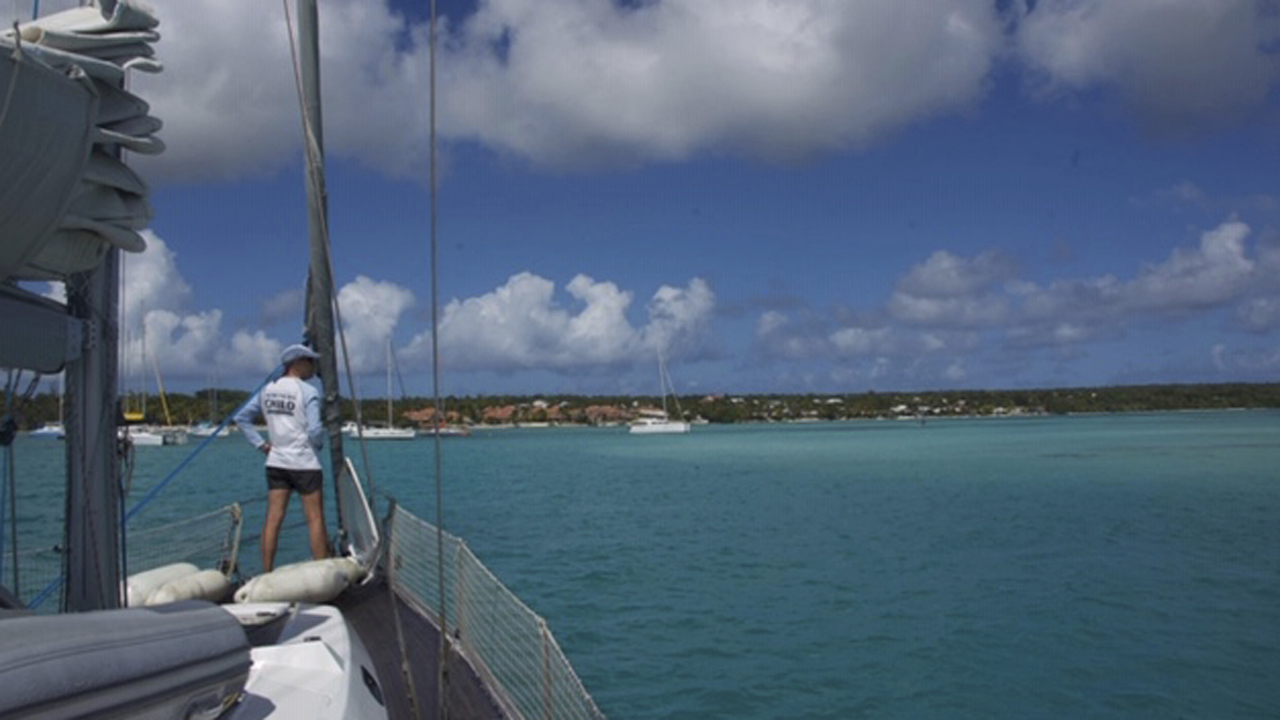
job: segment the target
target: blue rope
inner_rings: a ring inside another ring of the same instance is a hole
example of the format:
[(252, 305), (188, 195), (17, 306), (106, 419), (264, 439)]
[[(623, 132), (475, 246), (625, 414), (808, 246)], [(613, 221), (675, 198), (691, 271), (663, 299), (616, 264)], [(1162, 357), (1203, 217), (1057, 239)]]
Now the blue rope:
[[(122, 521), (126, 524), (143, 509), (167, 486), (181, 473), (183, 469), (203, 451), (247, 404), (255, 396), (268, 384), (279, 377), (283, 368), (276, 368), (235, 411), (220, 423), (214, 433), (207, 437), (160, 482), (154, 487), (127, 512)], [(38, 606), (61, 586), (63, 578), (59, 577), (48, 584), (32, 601), (29, 607), (34, 608)]]

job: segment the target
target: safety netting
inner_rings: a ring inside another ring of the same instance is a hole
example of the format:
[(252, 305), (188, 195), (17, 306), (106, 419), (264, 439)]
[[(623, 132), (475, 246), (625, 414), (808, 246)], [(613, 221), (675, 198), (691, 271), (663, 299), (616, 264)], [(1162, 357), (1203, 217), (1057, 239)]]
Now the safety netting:
[(127, 572), (131, 574), (178, 562), (188, 562), (205, 569), (217, 569), (230, 576), (235, 571), (239, 553), (243, 514), (240, 503), (234, 503), (208, 513), (176, 522), (128, 531), (128, 551)]
[[(187, 562), (206, 569), (217, 569), (229, 575), (235, 570), (239, 552), (243, 514), (238, 502), (207, 513), (175, 522), (151, 526), (129, 531), (127, 539), (127, 573), (133, 574), (172, 563)], [(58, 612), (63, 569), (64, 552), (60, 546), (18, 552), (19, 585), (13, 591), (30, 608), (43, 613)]]
[[(441, 575), (448, 635), (481, 674), (510, 717), (529, 719), (550, 718), (600, 720), (604, 717), (586, 690), (543, 619), (524, 604), (477, 559), (463, 541), (396, 506), (391, 517), (389, 557), (391, 582), (401, 597), (441, 625)], [(438, 549), (443, 550), (444, 566), (441, 574)]]

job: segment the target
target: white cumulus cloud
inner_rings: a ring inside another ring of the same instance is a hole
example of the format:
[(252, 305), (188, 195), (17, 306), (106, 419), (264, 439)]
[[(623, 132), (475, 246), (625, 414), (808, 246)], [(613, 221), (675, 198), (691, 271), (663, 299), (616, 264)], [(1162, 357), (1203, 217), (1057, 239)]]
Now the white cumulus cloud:
[(221, 316), (219, 310), (188, 315), (183, 313), (193, 291), (177, 268), (177, 256), (160, 237), (149, 229), (141, 232), (148, 245), (143, 253), (121, 253), (120, 320), (120, 361), (127, 378), (135, 385), (144, 377), (150, 378), (154, 365), (158, 363), (163, 373), (184, 374), (212, 359), (212, 353), (216, 345)]
[[(999, 60), (1027, 69), (1041, 95), (1111, 87), (1152, 127), (1178, 129), (1243, 115), (1273, 103), (1280, 58), (1269, 50), (1280, 36), (1279, 19), (1256, 0), (1045, 0), (1005, 13), (991, 0), (789, 0), (665, 0), (627, 4), (609, 0), (491, 0), (476, 4), (468, 16), (446, 15), (439, 57), (439, 122), (442, 139), (472, 142), (541, 166), (578, 167), (680, 160), (709, 151), (786, 160), (860, 149), (914, 123), (980, 106)], [(300, 119), (282, 5), (256, 0), (151, 0), (161, 19), (163, 74), (137, 76), (135, 85), (165, 124), (166, 154), (138, 161), (150, 178), (223, 179), (271, 172), (300, 157)], [(320, 0), (326, 150), (394, 176), (418, 175), (426, 166), (428, 31), (383, 0)]]
[(649, 322), (641, 334), (641, 342), (653, 351), (665, 356), (681, 353), (694, 353), (706, 349), (704, 342), (711, 334), (707, 332), (715, 304), (715, 296), (708, 283), (700, 278), (693, 278), (685, 289), (665, 285), (658, 289), (648, 305)]
[(1175, 249), (1170, 259), (1160, 264), (1145, 268), (1128, 287), (1126, 293), (1127, 304), (1136, 309), (1164, 312), (1180, 312), (1196, 308), (1217, 306), (1238, 298), (1249, 288), (1256, 262), (1246, 257), (1245, 239), (1250, 233), (1249, 226), (1237, 220), (1232, 220), (1202, 234), (1199, 246), (1191, 250)]
[(1181, 132), (1240, 117), (1265, 106), (1280, 77), (1280, 55), (1265, 48), (1280, 39), (1280, 16), (1272, 3), (1247, 0), (1040, 0), (1021, 20), (1016, 41), (1020, 57), (1040, 77), (1041, 91), (1086, 90), (1098, 87), (1114, 90), (1151, 128), (1165, 132)]
[(1267, 332), (1280, 326), (1280, 297), (1258, 297), (1250, 300), (1240, 306), (1237, 312), (1238, 318), (1248, 330), (1255, 332)]
[(774, 310), (768, 310), (761, 315), (756, 324), (756, 340), (766, 356), (790, 360), (809, 360), (830, 356), (831, 346), (823, 323), (813, 318), (806, 318), (798, 322), (787, 314)]
[[(442, 360), (452, 371), (542, 369), (562, 372), (649, 361), (659, 349), (679, 352), (690, 345), (686, 339), (704, 334), (714, 310), (714, 294), (704, 280), (694, 278), (686, 288), (661, 287), (649, 304), (649, 323), (636, 328), (626, 316), (634, 296), (611, 282), (599, 282), (585, 275), (575, 276), (565, 288), (572, 302), (568, 307), (557, 302), (555, 283), (528, 271), (510, 277), (504, 285), (480, 296), (450, 301), (443, 310), (439, 330)], [(430, 361), (430, 333), (417, 336), (403, 354), (406, 360), (422, 366)]]
[[(166, 378), (191, 378), (206, 382), (215, 372), (221, 377), (265, 374), (278, 364), (279, 353), (288, 342), (268, 336), (263, 330), (238, 329), (227, 333), (221, 309), (190, 310), (191, 290), (178, 267), (178, 257), (160, 237), (149, 231), (142, 231), (148, 246), (143, 253), (125, 256), (121, 294), (121, 361), (129, 386), (136, 386), (143, 377), (150, 378), (156, 363)], [(365, 373), (386, 368), (386, 343), (405, 311), (415, 303), (411, 292), (391, 282), (380, 282), (361, 275), (340, 289), (338, 296), (354, 373)], [(300, 291), (292, 288), (266, 300), (267, 313), (279, 312), (283, 307), (300, 305)]]
[[(387, 371), (387, 345), (403, 313), (414, 305), (415, 299), (411, 291), (392, 282), (375, 280), (362, 275), (340, 289), (337, 296), (346, 348), (349, 355), (352, 374), (361, 375), (376, 371)], [(346, 368), (342, 358), (343, 338), (337, 337), (340, 373), (345, 373)]]
[(460, 129), (481, 142), (544, 163), (560, 165), (636, 159), (678, 159), (710, 147), (778, 157), (793, 157), (856, 147), (912, 121), (969, 106), (982, 95), (984, 80), (1003, 39), (993, 3), (969, 0), (941, 4), (927, 0), (883, 0), (850, 4), (841, 0), (666, 0), (627, 7), (605, 0), (504, 0), (487, 3), (461, 27), (457, 54), (448, 70)]
[[(859, 147), (917, 120), (970, 108), (983, 96), (988, 73), (1005, 42), (999, 14), (988, 0), (879, 0), (857, 3), (840, 0), (665, 0), (624, 7), (610, 0), (495, 0), (479, 4), (469, 17), (445, 17), (447, 37), (440, 50), (440, 125), (443, 138), (472, 141), (541, 164), (561, 167), (680, 159), (709, 149), (786, 159)], [(253, 0), (151, 0), (161, 20), (162, 42), (156, 47), (166, 72), (137, 78), (136, 85), (165, 124), (166, 154), (141, 161), (148, 177), (221, 178), (269, 172), (298, 157), (301, 131), (282, 6)], [(326, 149), (397, 176), (423, 169), (426, 156), (427, 31), (393, 10), (386, 0), (321, 0), (320, 6)]]
[(280, 355), (285, 346), (280, 340), (268, 336), (261, 330), (256, 331), (238, 330), (232, 336), (228, 344), (217, 351), (216, 360), (219, 370), (223, 375), (240, 372), (264, 375), (279, 364)]
[(937, 381), (957, 382), (973, 378), (974, 355), (1051, 348), (1054, 353), (1073, 351), (1096, 341), (1122, 337), (1134, 324), (1176, 323), (1217, 313), (1224, 328), (1233, 323), (1260, 335), (1280, 326), (1280, 303), (1274, 278), (1280, 257), (1266, 237), (1250, 244), (1251, 227), (1237, 219), (1231, 218), (1201, 233), (1195, 245), (1173, 248), (1164, 260), (1141, 265), (1128, 279), (1114, 275), (1058, 279), (1042, 285), (1019, 278), (1015, 264), (1000, 254), (987, 252), (966, 258), (947, 251), (934, 252), (926, 261), (907, 270), (879, 308), (821, 316), (804, 310), (789, 315), (773, 309), (760, 314), (755, 327), (755, 343), (765, 358), (790, 361), (830, 361), (854, 364), (843, 368), (843, 376), (882, 381), (932, 377)]
[(996, 325), (1008, 319), (1009, 309), (1006, 298), (997, 292), (997, 284), (1013, 277), (1015, 269), (1011, 260), (994, 253), (985, 253), (971, 259), (961, 258), (945, 251), (937, 251), (924, 263), (913, 268), (898, 284), (887, 305), (887, 311), (893, 319), (907, 324), (920, 326), (977, 328)]

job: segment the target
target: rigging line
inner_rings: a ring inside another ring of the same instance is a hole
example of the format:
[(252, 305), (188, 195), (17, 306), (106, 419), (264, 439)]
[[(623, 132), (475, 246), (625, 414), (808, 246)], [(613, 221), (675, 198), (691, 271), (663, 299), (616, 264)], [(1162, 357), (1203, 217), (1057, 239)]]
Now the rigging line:
[[(16, 472), (15, 460), (12, 446), (5, 446), (5, 476), (7, 488), (7, 502), (9, 511), (10, 541), (12, 561), (13, 593), (20, 593), (18, 540), (17, 525)], [(0, 537), (0, 567), (2, 567), (3, 541)], [(3, 515), (4, 503), (0, 502), (0, 516)], [(0, 521), (0, 529), (4, 522)]]
[[(339, 340), (342, 350), (344, 368), (352, 395), (356, 418), (358, 441), (361, 453), (362, 463), (369, 487), (370, 511), (376, 516), (376, 484), (368, 454), (367, 444), (363, 434), (363, 423), (359, 397), (356, 390), (355, 380), (351, 365), (339, 301), (336, 294), (331, 294), (332, 309)], [(325, 257), (329, 267), (330, 278), (335, 277), (327, 225), (327, 220), (322, 232), (325, 249)]]
[[(120, 467), (117, 473), (117, 517), (125, 518), (128, 495), (131, 490), (133, 474), (134, 457), (132, 443), (127, 444), (128, 453), (121, 453), (121, 444), (117, 434), (116, 445), (117, 455), (116, 459)], [(127, 522), (122, 520), (118, 528), (120, 540), (118, 547), (119, 556), (117, 562), (120, 577), (127, 578), (129, 573), (128, 552), (128, 541)], [(127, 595), (119, 600), (122, 606), (127, 606)]]
[(393, 362), (393, 366), (399, 387), (401, 399), (408, 399), (408, 397), (400, 367), (399, 367), (398, 362)]
[[(148, 504), (193, 460), (213, 441), (218, 437), (220, 433), (216, 432), (207, 437), (160, 482), (155, 486), (124, 515), (124, 522), (128, 522), (135, 516)], [(281, 375), (282, 368), (276, 368), (260, 384), (239, 407), (218, 426), (219, 431), (237, 414), (269, 383)]]
[[(430, 59), (429, 92), (430, 103), (429, 120), (430, 194), (430, 257), (432, 365), (433, 400), (437, 423), (443, 419), (439, 342), (438, 237), (437, 113), (437, 64), (438, 30), (437, 0), (430, 0), (429, 55)], [(439, 429), (433, 434), (435, 453), (437, 581), (439, 590), (440, 622), (439, 635), (440, 641), (437, 680), (438, 718), (447, 718), (447, 711), (445, 701), (448, 676), (447, 670), (448, 628), (447, 595), (445, 591), (444, 555), (443, 546), (444, 539), (442, 438)]]
[[(304, 136), (304, 144), (307, 160), (307, 173), (313, 180), (312, 186), (327, 192), (327, 188), (322, 188), (318, 182), (320, 148), (306, 111), (300, 66), (293, 27), (293, 19), (288, 7), (288, 0), (282, 0), (285, 16), (296, 90)], [(331, 293), (331, 307), (342, 352), (344, 368), (356, 418), (358, 443), (360, 447), (363, 469), (370, 488), (369, 498), (376, 498), (376, 485), (363, 433), (363, 423), (360, 399), (352, 371), (339, 302), (336, 295)], [(331, 281), (335, 276), (333, 265), (327, 217), (319, 224), (325, 259)], [(376, 507), (371, 499), (371, 510), (376, 514)], [(341, 468), (333, 468), (334, 474), (341, 473)], [(327, 197), (321, 198), (327, 208)]]
[[(0, 484), (0, 571), (3, 571), (4, 535), (3, 531), (6, 520), (5, 508), (8, 503), (13, 569), (13, 593), (19, 593), (18, 549), (16, 527), (16, 477), (12, 445), (7, 441), (4, 446), (4, 482)], [(15, 374), (21, 371), (10, 370), (6, 381), (4, 422), (7, 424), (13, 421)], [(0, 572), (0, 582), (4, 575)], [(9, 428), (3, 430), (8, 433)]]

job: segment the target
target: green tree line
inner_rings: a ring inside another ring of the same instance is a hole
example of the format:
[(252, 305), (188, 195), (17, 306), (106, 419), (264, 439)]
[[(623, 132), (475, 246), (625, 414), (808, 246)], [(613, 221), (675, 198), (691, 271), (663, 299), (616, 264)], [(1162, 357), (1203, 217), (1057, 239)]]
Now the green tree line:
[[(1237, 383), (1118, 386), (1085, 388), (800, 394), (685, 395), (678, 398), (685, 419), (701, 418), (714, 423), (811, 420), (837, 420), (900, 416), (980, 416), (1005, 413), (1101, 413), (1242, 408), (1280, 408), (1280, 383), (1255, 384)], [(661, 407), (660, 396), (509, 395), (448, 396), (444, 401), (445, 412), (456, 413), (462, 423), (481, 424), (487, 409), (514, 406), (517, 420), (528, 422), (551, 420), (586, 422), (585, 408), (604, 405), (632, 413), (637, 407)], [(207, 421), (217, 423), (230, 415), (248, 398), (248, 391), (233, 389), (203, 389), (192, 394), (172, 393), (165, 397), (173, 424), (192, 425)], [(20, 429), (28, 430), (59, 419), (59, 395), (39, 392), (17, 408), (16, 420)], [(407, 424), (404, 413), (431, 408), (432, 400), (424, 397), (394, 398), (393, 409), (396, 424)], [(385, 398), (364, 400), (362, 415), (367, 423), (385, 423)], [(151, 395), (146, 404), (146, 422), (160, 424), (166, 420), (158, 397)], [(352, 400), (344, 399), (343, 416), (347, 421), (356, 418)], [(140, 397), (121, 398), (121, 408), (138, 409)]]

